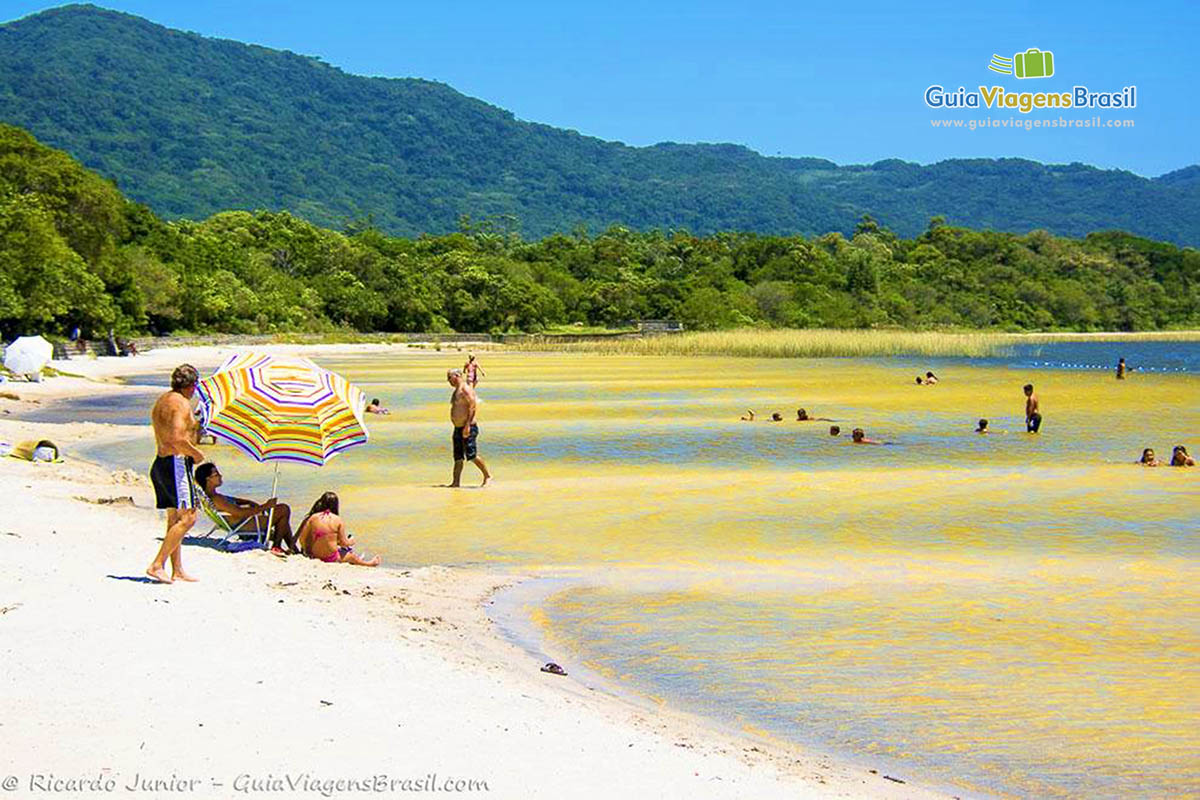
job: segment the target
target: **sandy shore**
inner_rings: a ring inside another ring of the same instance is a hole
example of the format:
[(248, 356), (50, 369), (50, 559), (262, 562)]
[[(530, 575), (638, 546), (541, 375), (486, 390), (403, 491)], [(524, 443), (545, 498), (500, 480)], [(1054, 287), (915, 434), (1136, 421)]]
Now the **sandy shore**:
[[(201, 546), (185, 546), (184, 559), (199, 584), (153, 585), (142, 577), (164, 528), (141, 464), (116, 473), (70, 458), (74, 446), (138, 429), (76, 422), (53, 424), (18, 422), (10, 417), (20, 409), (83, 392), (130, 392), (112, 379), (126, 372), (167, 371), (182, 360), (211, 368), (226, 355), (219, 347), (150, 352), (137, 358), (66, 362), (55, 366), (85, 377), (0, 385), (21, 400), (0, 399), (0, 441), (50, 437), (63, 447), (68, 462), (46, 466), (0, 457), (0, 496), (6, 498), (0, 532), (0, 785), (10, 796), (123, 794), (231, 797), (247, 795), (341, 797), (446, 789), (497, 797), (788, 798), (944, 796), (817, 753), (727, 733), (683, 714), (627, 702), (600, 687), (541, 673), (536, 659), (501, 637), (484, 610), (495, 592), (522, 577), (433, 565), (416, 570), (370, 570), (252, 552), (229, 555)], [(387, 350), (400, 355), (406, 348), (389, 344), (267, 347), (310, 355)]]

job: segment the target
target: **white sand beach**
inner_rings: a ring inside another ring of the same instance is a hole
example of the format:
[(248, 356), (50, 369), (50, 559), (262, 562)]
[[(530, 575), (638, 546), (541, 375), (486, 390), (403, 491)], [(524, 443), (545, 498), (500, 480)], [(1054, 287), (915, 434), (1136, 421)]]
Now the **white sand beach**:
[[(494, 593), (522, 577), (436, 565), (409, 570), (371, 570), (253, 552), (230, 555), (206, 547), (185, 546), (184, 559), (198, 584), (155, 585), (142, 578), (164, 527), (141, 463), (114, 473), (72, 456), (79, 443), (133, 433), (130, 427), (72, 422), (45, 424), (12, 420), (18, 409), (73, 394), (130, 391), (110, 379), (127, 371), (168, 371), (179, 362), (215, 366), (224, 352), (212, 347), (154, 351), (133, 359), (73, 361), (55, 365), (86, 377), (0, 385), (21, 398), (0, 400), (0, 441), (51, 438), (64, 449), (66, 463), (47, 465), (0, 457), (0, 665), (0, 784), (9, 796), (92, 796), (97, 793), (206, 797), (253, 795), (346, 797), (414, 791), (421, 787), (506, 798), (728, 798), (939, 797), (946, 795), (817, 753), (727, 732), (673, 710), (628, 702), (598, 686), (539, 672), (540, 662), (502, 637), (484, 610)], [(310, 355), (400, 347), (385, 345), (268, 347)]]

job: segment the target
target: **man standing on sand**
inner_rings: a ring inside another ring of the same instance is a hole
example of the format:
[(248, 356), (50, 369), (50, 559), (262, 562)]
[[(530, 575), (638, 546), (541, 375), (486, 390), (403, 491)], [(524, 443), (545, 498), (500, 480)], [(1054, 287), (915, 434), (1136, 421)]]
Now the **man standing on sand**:
[(451, 398), (451, 419), (454, 426), (453, 443), (454, 464), (451, 488), (459, 487), (465, 460), (471, 460), (481, 471), (483, 478), (481, 486), (486, 485), (491, 477), (484, 461), (477, 454), (478, 426), (475, 421), (477, 406), (477, 400), (475, 392), (460, 369), (452, 369), (447, 372), (447, 380), (454, 389)]
[(1025, 414), (1027, 429), (1027, 433), (1038, 433), (1042, 422), (1042, 416), (1039, 409), (1039, 402), (1032, 384), (1027, 384), (1022, 388), (1026, 397)]
[[(193, 366), (184, 363), (174, 370), (171, 377), (171, 390), (159, 397), (152, 410), (151, 417), (156, 443), (156, 457), (149, 472), (155, 491), (157, 508), (167, 509), (167, 528), (162, 545), (145, 573), (156, 582), (170, 583), (175, 580), (194, 581), (183, 569), (181, 558), (181, 542), (196, 521), (196, 513), (192, 475), (193, 464), (205, 461), (205, 456), (194, 444), (197, 430), (189, 401), (195, 392), (198, 374)], [(169, 578), (164, 570), (169, 557), (173, 574)]]

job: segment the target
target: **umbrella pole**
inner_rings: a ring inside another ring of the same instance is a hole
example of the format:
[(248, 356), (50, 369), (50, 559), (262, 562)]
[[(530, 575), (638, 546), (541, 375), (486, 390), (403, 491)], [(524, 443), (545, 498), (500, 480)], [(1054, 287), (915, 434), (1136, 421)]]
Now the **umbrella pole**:
[[(272, 528), (274, 506), (268, 511), (268, 517), (264, 534), (263, 547), (266, 550), (269, 546), (270, 536)], [(270, 498), (276, 497), (279, 473), (279, 465), (276, 461), (274, 476)]]

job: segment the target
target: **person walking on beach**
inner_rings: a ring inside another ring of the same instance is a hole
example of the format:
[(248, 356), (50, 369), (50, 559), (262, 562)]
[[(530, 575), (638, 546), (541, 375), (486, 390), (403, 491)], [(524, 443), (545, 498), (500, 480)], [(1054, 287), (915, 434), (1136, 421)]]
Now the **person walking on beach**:
[(1127, 369), (1125, 360), (1123, 357), (1119, 359), (1116, 369), (1116, 380), (1124, 380), (1126, 377), (1126, 373)]
[(1039, 403), (1032, 384), (1026, 384), (1023, 389), (1026, 398), (1025, 411), (1025, 416), (1028, 433), (1038, 433), (1042, 422), (1042, 415), (1040, 414)]
[(454, 427), (453, 442), (454, 465), (452, 482), (449, 488), (459, 488), (465, 460), (471, 460), (481, 472), (483, 477), (481, 486), (486, 486), (491, 476), (483, 459), (478, 456), (477, 449), (478, 426), (475, 421), (477, 409), (477, 399), (474, 389), (468, 382), (462, 371), (458, 369), (452, 369), (447, 372), (447, 380), (454, 389), (451, 398), (450, 416)]
[[(156, 444), (156, 456), (150, 470), (151, 481), (155, 491), (157, 508), (167, 510), (166, 532), (162, 544), (146, 572), (153, 581), (169, 584), (176, 580), (191, 581), (196, 580), (184, 571), (181, 558), (181, 542), (196, 521), (196, 510), (192, 472), (193, 464), (205, 461), (205, 455), (194, 445), (197, 429), (189, 401), (194, 394), (198, 376), (196, 369), (187, 363), (174, 369), (171, 378), (171, 389), (159, 397), (152, 409), (151, 418)], [(171, 561), (172, 573), (169, 578), (164, 571), (167, 559)]]

